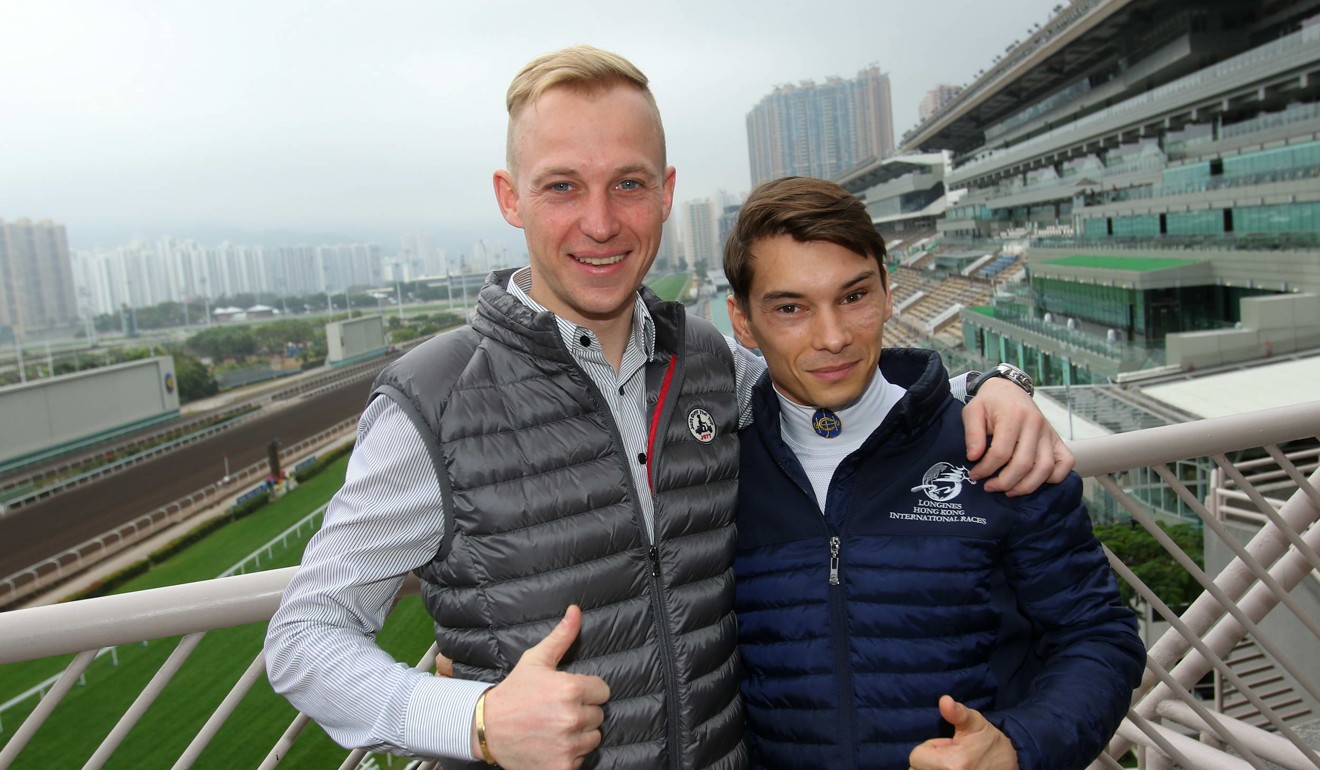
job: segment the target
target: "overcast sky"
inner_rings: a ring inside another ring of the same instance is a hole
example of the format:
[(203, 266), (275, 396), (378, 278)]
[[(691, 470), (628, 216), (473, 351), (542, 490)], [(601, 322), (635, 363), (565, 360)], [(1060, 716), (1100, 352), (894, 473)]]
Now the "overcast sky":
[(523, 251), (521, 237), (500, 219), (491, 191), (490, 172), (503, 165), (504, 95), (509, 80), (526, 61), (549, 49), (584, 42), (621, 52), (648, 73), (666, 125), (671, 161), (678, 169), (677, 201), (749, 189), (745, 115), (774, 85), (837, 75), (849, 78), (873, 62), (890, 74), (896, 137), (914, 125), (922, 93), (938, 82), (964, 83), (1035, 22), (1044, 22), (1056, 0), (893, 0), (704, 2), (460, 2), (456, 1), (298, 2), (291, 0), (0, 0), (0, 219), (53, 219), (66, 225), (74, 248), (117, 245), (131, 235), (209, 238), (284, 229), (311, 237), (375, 239), (391, 254), (404, 230), (430, 230), (451, 251), (477, 237), (505, 239), (511, 251)]

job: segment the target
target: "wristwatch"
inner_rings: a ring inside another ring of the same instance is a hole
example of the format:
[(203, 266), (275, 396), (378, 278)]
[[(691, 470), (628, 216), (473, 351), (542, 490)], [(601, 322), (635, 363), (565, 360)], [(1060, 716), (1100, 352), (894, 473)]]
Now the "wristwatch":
[(967, 388), (968, 398), (975, 397), (982, 385), (993, 378), (1003, 378), (1017, 385), (1025, 391), (1028, 396), (1034, 396), (1034, 385), (1033, 380), (1027, 372), (1009, 363), (1000, 363), (993, 368), (970, 378)]

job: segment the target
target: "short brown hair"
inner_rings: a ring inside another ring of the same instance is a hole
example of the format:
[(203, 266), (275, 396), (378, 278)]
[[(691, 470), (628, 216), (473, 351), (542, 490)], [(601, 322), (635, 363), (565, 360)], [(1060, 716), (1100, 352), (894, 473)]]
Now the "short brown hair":
[(751, 194), (738, 213), (737, 221), (724, 247), (724, 270), (734, 296), (745, 308), (748, 302), (753, 275), (751, 248), (761, 240), (787, 235), (799, 242), (825, 241), (841, 246), (861, 256), (874, 258), (880, 266), (882, 285), (887, 285), (885, 266), (887, 254), (883, 238), (876, 229), (863, 203), (848, 191), (833, 182), (806, 177), (786, 177), (760, 184)]
[(655, 114), (662, 154), (665, 146), (663, 125), (646, 75), (623, 56), (588, 45), (578, 45), (543, 54), (525, 65), (512, 81), (506, 95), (506, 106), (510, 117), (506, 142), (506, 162), (512, 168), (514, 164), (514, 128), (516, 120), (524, 107), (538, 98), (551, 88), (563, 86), (589, 93), (598, 93), (617, 85), (630, 85), (642, 92)]

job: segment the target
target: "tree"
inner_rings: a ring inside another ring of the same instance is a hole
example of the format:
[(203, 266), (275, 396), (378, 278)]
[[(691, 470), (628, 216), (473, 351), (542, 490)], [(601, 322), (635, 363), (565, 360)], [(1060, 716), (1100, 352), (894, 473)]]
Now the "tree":
[[(1101, 525), (1094, 528), (1095, 535), (1162, 600), (1172, 608), (1179, 610), (1192, 602), (1202, 591), (1200, 584), (1177, 562), (1151, 534), (1135, 522)], [(1160, 527), (1174, 542), (1177, 546), (1200, 566), (1204, 566), (1202, 531), (1191, 524), (1168, 525), (1160, 523)], [(1138, 602), (1135, 592), (1125, 581), (1119, 580), (1119, 587), (1125, 601), (1134, 608)]]
[(176, 380), (180, 399), (184, 403), (216, 394), (218, 390), (218, 385), (209, 368), (195, 356), (179, 351), (173, 353)]
[(218, 361), (229, 359), (241, 360), (257, 352), (257, 342), (251, 330), (246, 327), (215, 326), (202, 330), (188, 339), (185, 344), (189, 350), (199, 355)]

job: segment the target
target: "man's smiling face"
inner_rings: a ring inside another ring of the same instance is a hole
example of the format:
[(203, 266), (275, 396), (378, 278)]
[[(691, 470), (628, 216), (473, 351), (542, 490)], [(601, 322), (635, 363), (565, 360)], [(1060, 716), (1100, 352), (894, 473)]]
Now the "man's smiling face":
[(671, 209), (675, 172), (664, 164), (664, 149), (658, 114), (640, 90), (623, 84), (597, 91), (555, 86), (521, 109), (516, 119), (510, 171), (497, 172), (494, 180), (497, 197), (506, 220), (525, 231), (532, 274), (532, 298), (556, 315), (588, 327), (630, 317), (634, 296), (658, 251), (663, 225)]
[(753, 271), (746, 311), (735, 298), (729, 297), (729, 312), (737, 337), (744, 346), (760, 348), (778, 392), (804, 406), (838, 409), (857, 401), (877, 371), (882, 344), (883, 325), (893, 310), (879, 262), (828, 241), (801, 242), (786, 234), (756, 241), (751, 247)]

